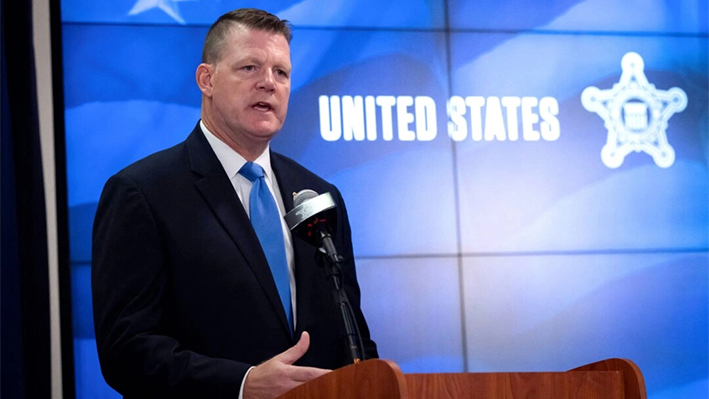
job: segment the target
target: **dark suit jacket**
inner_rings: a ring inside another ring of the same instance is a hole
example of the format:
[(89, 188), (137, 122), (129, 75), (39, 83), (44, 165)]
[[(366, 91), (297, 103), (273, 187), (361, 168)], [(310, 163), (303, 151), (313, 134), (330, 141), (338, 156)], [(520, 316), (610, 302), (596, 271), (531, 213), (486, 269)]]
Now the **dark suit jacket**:
[[(109, 179), (101, 196), (94, 222), (92, 280), (94, 315), (98, 352), (103, 374), (110, 385), (127, 397), (236, 397), (246, 370), (293, 346), (303, 330), (311, 334), (311, 348), (297, 364), (335, 369), (347, 363), (348, 354), (344, 344), (342, 323), (325, 271), (317, 267), (315, 247), (294, 236), (297, 325), (294, 338), (289, 335), (284, 312), (267, 262), (251, 224), (224, 170), (198, 126), (184, 142), (134, 163)], [(356, 278), (347, 214), (339, 190), (288, 158), (272, 152), (271, 161), (287, 211), (293, 208), (292, 193), (308, 188), (320, 193), (330, 192), (336, 200), (338, 222), (334, 236), (338, 251), (346, 260), (343, 267), (344, 285), (354, 309), (365, 344), (367, 357), (377, 357), (377, 352), (360, 309), (360, 293)]]

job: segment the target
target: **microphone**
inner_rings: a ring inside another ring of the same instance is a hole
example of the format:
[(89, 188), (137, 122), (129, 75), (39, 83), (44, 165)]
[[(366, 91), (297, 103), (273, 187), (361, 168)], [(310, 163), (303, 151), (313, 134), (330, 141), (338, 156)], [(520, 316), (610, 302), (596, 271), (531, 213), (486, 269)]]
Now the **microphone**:
[(330, 228), (336, 226), (336, 204), (330, 193), (319, 194), (309, 188), (294, 194), (294, 208), (285, 215), (285, 220), (290, 230), (295, 234), (320, 249), (326, 257), (327, 261), (326, 272), (332, 283), (335, 302), (340, 310), (346, 334), (347, 343), (352, 361), (356, 363), (365, 359), (364, 348), (357, 322), (341, 281), (341, 263), (345, 260), (337, 252), (331, 235)]
[[(319, 195), (314, 190), (308, 189), (304, 189), (294, 195), (294, 208), (285, 215), (285, 220), (290, 230), (306, 241), (318, 247), (324, 246), (327, 252), (332, 243), (330, 233), (330, 229), (336, 226), (337, 219), (335, 209), (337, 205), (329, 192)], [(334, 245), (330, 248), (334, 249)]]

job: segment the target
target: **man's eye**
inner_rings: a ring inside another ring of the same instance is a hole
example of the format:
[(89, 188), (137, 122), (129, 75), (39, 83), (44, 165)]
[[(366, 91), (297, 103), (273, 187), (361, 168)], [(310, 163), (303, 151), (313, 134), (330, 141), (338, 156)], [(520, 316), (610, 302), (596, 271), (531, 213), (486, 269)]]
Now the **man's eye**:
[(244, 66), (243, 69), (247, 71), (253, 71), (255, 68), (255, 66), (251, 65), (246, 65), (248, 66)]
[(277, 72), (279, 75), (284, 77), (288, 77), (288, 75), (286, 71), (278, 69), (280, 70), (277, 70)]

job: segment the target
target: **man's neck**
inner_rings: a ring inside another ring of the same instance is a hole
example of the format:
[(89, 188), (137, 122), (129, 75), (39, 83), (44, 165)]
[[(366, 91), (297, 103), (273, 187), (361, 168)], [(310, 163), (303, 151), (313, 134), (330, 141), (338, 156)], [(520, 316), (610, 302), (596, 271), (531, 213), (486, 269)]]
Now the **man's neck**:
[(247, 146), (234, 140), (230, 135), (226, 134), (218, 129), (206, 119), (202, 116), (202, 122), (209, 132), (247, 160), (253, 162), (266, 151), (269, 145), (269, 140), (262, 143), (257, 143)]

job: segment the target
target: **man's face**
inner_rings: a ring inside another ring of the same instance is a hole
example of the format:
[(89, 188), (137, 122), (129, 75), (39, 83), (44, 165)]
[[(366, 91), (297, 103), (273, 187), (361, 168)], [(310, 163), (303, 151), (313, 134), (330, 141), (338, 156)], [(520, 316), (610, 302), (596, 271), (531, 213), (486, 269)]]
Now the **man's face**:
[(234, 142), (237, 146), (246, 148), (267, 142), (280, 130), (286, 118), (290, 89), (290, 80), (291, 68), (289, 44), (282, 34), (266, 31), (235, 27), (231, 31), (220, 53), (220, 60), (212, 66), (211, 87), (209, 113), (210, 130), (215, 129), (214, 133)]

